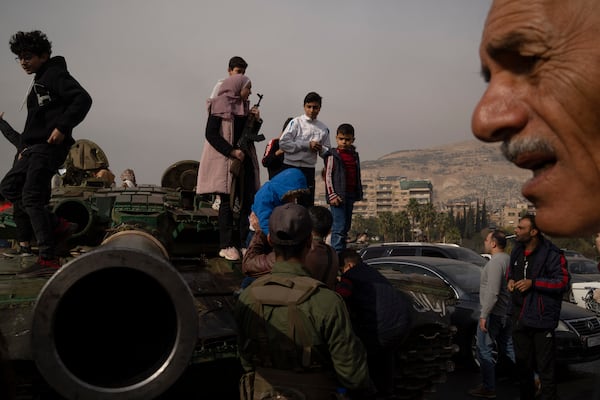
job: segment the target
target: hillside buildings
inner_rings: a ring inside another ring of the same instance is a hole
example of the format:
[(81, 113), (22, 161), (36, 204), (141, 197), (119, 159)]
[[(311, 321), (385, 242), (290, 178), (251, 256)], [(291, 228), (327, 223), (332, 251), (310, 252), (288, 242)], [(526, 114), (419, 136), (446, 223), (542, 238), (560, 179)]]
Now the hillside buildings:
[[(410, 180), (405, 177), (395, 176), (390, 176), (382, 177), (362, 177), (364, 196), (364, 200), (354, 204), (354, 213), (362, 216), (366, 218), (371, 217), (375, 217), (382, 212), (390, 212), (395, 213), (405, 210), (408, 204), (410, 199), (414, 199), (420, 204), (425, 204), (433, 202), (433, 186), (430, 180)], [(319, 185), (317, 185), (317, 189), (316, 200), (324, 199), (323, 189), (319, 190)]]
[[(364, 200), (354, 204), (354, 214), (365, 218), (376, 217), (383, 212), (397, 213), (405, 210), (410, 200), (414, 199), (420, 204), (434, 203), (433, 183), (427, 179), (409, 179), (403, 176), (369, 176), (362, 176), (364, 195)], [(525, 212), (534, 212), (534, 207), (525, 201), (508, 204), (498, 204), (489, 209), (490, 203), (488, 201), (488, 220), (491, 225), (502, 227), (516, 227), (520, 215)], [(456, 216), (461, 215), (468, 209), (477, 207), (477, 201), (454, 201), (439, 204), (435, 207), (442, 212), (450, 212)], [(324, 185), (316, 184), (315, 204), (326, 205), (324, 190)], [(480, 199), (483, 204), (484, 199)]]

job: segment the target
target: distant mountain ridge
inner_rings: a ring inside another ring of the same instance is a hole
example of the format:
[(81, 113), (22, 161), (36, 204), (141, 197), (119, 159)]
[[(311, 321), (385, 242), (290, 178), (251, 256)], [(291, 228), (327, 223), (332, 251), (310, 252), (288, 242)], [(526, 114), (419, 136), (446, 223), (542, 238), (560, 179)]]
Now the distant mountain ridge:
[(432, 182), (434, 190), (434, 204), (445, 204), (450, 202), (484, 200), (489, 209), (499, 207), (505, 204), (511, 205), (526, 201), (521, 194), (521, 185), (532, 176), (531, 171), (518, 168), (504, 158), (501, 152), (499, 144), (486, 144), (476, 140), (470, 140), (427, 149), (395, 151), (376, 160), (361, 161), (362, 177), (387, 176), (403, 176), (409, 179), (427, 179)]

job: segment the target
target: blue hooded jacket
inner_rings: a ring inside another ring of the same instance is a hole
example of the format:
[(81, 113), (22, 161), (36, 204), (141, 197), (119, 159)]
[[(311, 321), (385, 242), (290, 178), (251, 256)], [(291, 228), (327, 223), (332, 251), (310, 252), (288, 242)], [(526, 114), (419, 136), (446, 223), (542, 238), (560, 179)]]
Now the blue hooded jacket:
[(283, 198), (287, 195), (298, 194), (308, 191), (306, 179), (302, 172), (296, 168), (287, 168), (280, 172), (262, 186), (255, 195), (254, 202), (252, 206), (252, 210), (258, 217), (260, 227), (264, 234), (268, 236), (269, 228), (269, 218), (274, 208), (284, 204)]

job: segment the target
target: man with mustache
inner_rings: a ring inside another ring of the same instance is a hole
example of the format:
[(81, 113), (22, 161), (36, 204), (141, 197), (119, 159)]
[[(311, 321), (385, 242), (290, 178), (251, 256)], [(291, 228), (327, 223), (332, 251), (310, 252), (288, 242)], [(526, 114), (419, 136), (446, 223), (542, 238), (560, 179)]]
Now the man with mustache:
[(590, 235), (600, 230), (600, 130), (600, 29), (600, 2), (593, 0), (560, 1), (553, 0), (520, 1), (516, 0), (494, 0), (486, 20), (480, 47), (482, 74), (488, 86), (472, 115), (472, 128), (476, 137), (487, 142), (503, 142), (502, 148), (506, 158), (519, 167), (532, 170), (534, 176), (522, 186), (522, 194), (535, 205), (537, 222), (544, 232), (553, 235), (579, 236)]
[(533, 400), (535, 396), (534, 370), (538, 371), (541, 384), (541, 399), (557, 399), (555, 372), (555, 344), (554, 331), (559, 322), (563, 294), (569, 287), (569, 277), (566, 261), (563, 252), (542, 235), (536, 224), (535, 215), (527, 214), (520, 219), (515, 230), (516, 242), (511, 253), (510, 260), (506, 273), (508, 291), (511, 293), (513, 328), (512, 334), (516, 361), (516, 375), (519, 379), (520, 387), (520, 398)]

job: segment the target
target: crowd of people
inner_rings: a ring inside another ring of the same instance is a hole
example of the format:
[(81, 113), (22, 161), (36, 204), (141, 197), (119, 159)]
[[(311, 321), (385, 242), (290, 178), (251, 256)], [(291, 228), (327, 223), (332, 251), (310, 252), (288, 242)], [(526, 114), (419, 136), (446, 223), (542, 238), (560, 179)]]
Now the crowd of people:
[[(238, 261), (246, 252), (258, 230), (268, 235), (268, 217), (274, 207), (288, 201), (293, 201), (306, 207), (314, 206), (317, 165), (320, 157), (323, 161), (323, 178), (327, 199), (333, 218), (331, 244), (339, 255), (345, 248), (350, 227), (354, 202), (362, 199), (362, 188), (360, 172), (360, 160), (354, 146), (355, 133), (352, 124), (344, 123), (338, 127), (335, 139), (338, 146), (332, 149), (329, 128), (318, 118), (322, 105), (322, 98), (317, 92), (308, 92), (303, 101), (304, 114), (294, 118), (287, 118), (280, 135), (270, 140), (266, 145), (261, 164), (268, 169), (269, 180), (261, 187), (257, 152), (254, 140), (245, 146), (239, 146), (247, 132), (247, 125), (251, 119), (257, 131), (262, 123), (259, 107), (250, 107), (248, 99), (251, 93), (252, 82), (246, 75), (248, 64), (243, 58), (236, 56), (230, 59), (227, 70), (228, 76), (218, 81), (208, 100), (208, 118), (205, 133), (206, 138), (201, 156), (196, 188), (197, 195), (211, 195), (218, 199), (220, 243), (220, 256), (232, 261)], [(252, 226), (251, 221), (258, 216), (258, 226)], [(294, 197), (282, 197), (289, 191), (293, 191)], [(235, 232), (239, 232), (239, 237), (233, 237)]]
[[(387, 281), (345, 248), (354, 202), (361, 199), (360, 161), (354, 145), (355, 133), (351, 124), (341, 123), (335, 133), (336, 148), (332, 148), (329, 128), (318, 119), (323, 97), (311, 91), (304, 98), (302, 115), (287, 120), (279, 137), (269, 142), (262, 161), (269, 170), (269, 182), (260, 187), (259, 162), (254, 144), (240, 148), (239, 144), (249, 119), (258, 128), (262, 122), (259, 109), (248, 104), (252, 81), (245, 75), (248, 64), (240, 57), (231, 58), (227, 77), (217, 83), (207, 103), (206, 139), (198, 173), (197, 193), (219, 196), (220, 256), (230, 260), (241, 260), (247, 279), (234, 312), (239, 328), (240, 354), (245, 373), (240, 383), (240, 399), (261, 399), (278, 391), (318, 399), (349, 392), (356, 398), (393, 397), (389, 373), (393, 368), (393, 351), (401, 342), (409, 325), (406, 300), (398, 297)], [(471, 127), (476, 137), (487, 142), (502, 142), (502, 151), (508, 160), (533, 172), (533, 176), (523, 187), (523, 195), (536, 206), (536, 215), (523, 215), (515, 231), (517, 241), (510, 255), (504, 253), (506, 235), (496, 229), (485, 234), (485, 246), (493, 257), (484, 268), (481, 279), (481, 313), (477, 336), (478, 355), (481, 362), (482, 384), (468, 392), (475, 397), (496, 398), (494, 364), (490, 354), (493, 341), (515, 366), (521, 400), (536, 398), (536, 375), (541, 383), (540, 399), (557, 399), (554, 359), (554, 330), (558, 324), (562, 295), (570, 283), (564, 254), (542, 234), (578, 236), (600, 233), (600, 212), (597, 205), (600, 197), (600, 116), (597, 111), (600, 101), (600, 32), (600, 6), (595, 0), (525, 2), (514, 0), (494, 0), (487, 16), (480, 45), (481, 70), (488, 87), (474, 110)], [(73, 144), (72, 131), (85, 117), (91, 106), (91, 97), (69, 73), (63, 57), (51, 57), (51, 44), (41, 31), (15, 33), (9, 43), (25, 73), (35, 75), (27, 100), (28, 117), (22, 134), (13, 130), (0, 115), (0, 130), (16, 148), (13, 166), (0, 183), (0, 194), (13, 205), (21, 251), (27, 254), (29, 241), (35, 236), (39, 250), (39, 260), (27, 274), (58, 270), (57, 242), (74, 228), (66, 221), (58, 219), (48, 211), (51, 178)], [(313, 206), (319, 156), (323, 161), (323, 177), (329, 208)], [(295, 176), (285, 187), (273, 184), (286, 173)], [(331, 231), (331, 247), (323, 239)], [(136, 180), (124, 177), (125, 185)]]
[[(255, 143), (242, 147), (243, 136), (248, 134), (249, 119), (259, 128), (262, 123), (259, 108), (249, 106), (248, 97), (251, 92), (251, 81), (246, 75), (247, 62), (238, 56), (229, 60), (228, 76), (218, 82), (208, 101), (208, 118), (197, 180), (196, 194), (218, 196), (220, 247), (219, 256), (231, 261), (241, 260), (245, 276), (235, 314), (239, 329), (239, 341), (242, 364), (246, 371), (240, 385), (240, 398), (253, 399), (299, 391), (309, 398), (328, 398), (339, 390), (349, 391), (359, 398), (386, 398), (393, 395), (393, 349), (397, 349), (408, 330), (408, 300), (389, 295), (397, 292), (378, 272), (355, 274), (355, 290), (348, 293), (349, 277), (344, 279), (344, 287), (340, 286), (340, 257), (345, 249), (354, 202), (362, 198), (359, 157), (354, 147), (355, 134), (353, 126), (347, 123), (341, 124), (336, 132), (337, 147), (331, 148), (329, 128), (317, 118), (322, 106), (322, 97), (316, 92), (309, 92), (303, 100), (304, 115), (287, 119), (280, 135), (267, 143), (261, 164), (269, 170), (269, 180), (260, 187), (258, 181), (259, 173)], [(317, 165), (320, 157), (323, 161), (323, 183), (326, 187), (328, 207), (314, 205)], [(377, 313), (379, 324), (369, 324), (366, 349), (351, 327), (369, 322), (371, 315), (363, 309)], [(377, 295), (383, 296), (389, 306), (373, 310), (368, 305)], [(364, 271), (365, 265), (348, 259), (355, 271)], [(385, 379), (370, 379), (370, 375), (380, 378), (382, 369), (386, 371)], [(336, 291), (346, 294), (346, 302), (336, 295)], [(367, 353), (377, 362), (367, 363)], [(325, 241), (330, 234), (332, 247)]]

